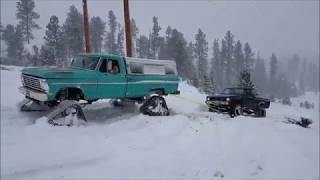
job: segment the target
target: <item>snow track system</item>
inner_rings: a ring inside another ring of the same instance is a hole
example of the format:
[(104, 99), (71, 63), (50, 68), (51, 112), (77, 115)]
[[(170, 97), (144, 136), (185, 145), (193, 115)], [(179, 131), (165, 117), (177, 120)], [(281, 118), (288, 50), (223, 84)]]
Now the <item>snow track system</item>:
[(152, 97), (148, 98), (140, 108), (140, 112), (146, 115), (155, 116), (168, 116), (169, 114), (169, 110), (167, 106), (166, 102), (164, 98), (160, 96), (150, 96)]
[[(64, 126), (83, 125), (87, 125), (87, 120), (83, 111), (82, 106), (86, 105), (86, 103), (80, 103), (79, 101), (71, 100), (65, 100), (61, 102), (57, 105), (53, 107), (49, 107), (49, 106), (43, 103), (33, 101), (29, 99), (25, 99), (19, 104), (20, 110), (26, 112), (39, 111), (43, 111), (48, 112), (42, 119), (46, 119), (48, 123), (54, 126)], [(163, 97), (156, 95), (158, 96), (151, 96), (144, 101), (140, 108), (140, 113), (151, 116), (169, 116), (169, 110), (166, 103), (165, 99)], [(120, 102), (116, 101), (116, 107), (121, 107), (126, 105), (126, 103), (117, 104)], [(134, 102), (130, 102), (129, 104), (134, 104)]]
[(38, 103), (28, 99), (25, 99), (19, 104), (20, 108), (20, 110), (25, 112), (36, 111), (48, 111), (50, 112), (44, 117), (48, 122), (48, 123), (54, 126), (72, 126), (76, 124), (81, 125), (85, 125), (87, 121), (82, 109), (81, 105), (78, 101), (68, 100), (63, 101), (56, 106), (50, 111), (50, 107), (46, 105)]

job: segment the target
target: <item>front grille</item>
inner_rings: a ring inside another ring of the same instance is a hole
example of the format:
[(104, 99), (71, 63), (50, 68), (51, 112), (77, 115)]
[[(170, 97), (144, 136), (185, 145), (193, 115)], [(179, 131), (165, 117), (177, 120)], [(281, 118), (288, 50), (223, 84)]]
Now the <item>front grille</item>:
[(38, 91), (44, 92), (44, 91), (40, 86), (40, 79), (36, 77), (31, 76), (23, 74), (23, 85), (28, 88)]

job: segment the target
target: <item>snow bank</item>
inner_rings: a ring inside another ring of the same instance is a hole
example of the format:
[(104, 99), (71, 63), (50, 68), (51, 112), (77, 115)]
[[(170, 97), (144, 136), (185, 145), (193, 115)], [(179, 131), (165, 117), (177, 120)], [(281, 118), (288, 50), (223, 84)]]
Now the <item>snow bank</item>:
[[(204, 102), (205, 98), (204, 94), (199, 93), (197, 89), (183, 82), (178, 85), (184, 99), (173, 96), (166, 97), (167, 103), (171, 110), (173, 115), (166, 117), (151, 117), (140, 114), (137, 106), (118, 108), (112, 107), (107, 100), (101, 100), (84, 109), (89, 122), (87, 126), (71, 127), (53, 127), (39, 118), (45, 114), (39, 113), (20, 113), (15, 105), (24, 98), (18, 93), (17, 88), (20, 84), (19, 68), (10, 66), (11, 70), (1, 70), (1, 178), (60, 179), (100, 179), (113, 178), (122, 179), (161, 178), (165, 179), (180, 178), (194, 179), (211, 178), (244, 179), (319, 179), (319, 113), (318, 109), (307, 110), (295, 105), (287, 106), (276, 103), (272, 103), (266, 118), (240, 117), (231, 119), (226, 115), (207, 112), (199, 103)], [(308, 130), (295, 125), (282, 123), (288, 117), (298, 117), (303, 116), (311, 118), (314, 122)], [(309, 94), (299, 100), (318, 98), (318, 95)]]

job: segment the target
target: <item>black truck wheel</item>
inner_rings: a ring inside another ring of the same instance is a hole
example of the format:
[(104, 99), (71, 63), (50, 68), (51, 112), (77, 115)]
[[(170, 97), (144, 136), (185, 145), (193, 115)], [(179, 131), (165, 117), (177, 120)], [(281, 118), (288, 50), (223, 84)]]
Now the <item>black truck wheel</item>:
[(262, 108), (257, 108), (255, 112), (256, 117), (266, 117), (266, 110)]
[(236, 105), (231, 108), (230, 107), (229, 114), (231, 118), (242, 115), (243, 113), (243, 112), (242, 108), (240, 104), (238, 104)]
[(164, 98), (160, 96), (152, 96), (151, 98), (147, 99), (144, 103), (140, 108), (140, 112), (146, 115), (153, 116), (168, 116), (169, 114), (169, 110), (167, 106), (166, 102)]

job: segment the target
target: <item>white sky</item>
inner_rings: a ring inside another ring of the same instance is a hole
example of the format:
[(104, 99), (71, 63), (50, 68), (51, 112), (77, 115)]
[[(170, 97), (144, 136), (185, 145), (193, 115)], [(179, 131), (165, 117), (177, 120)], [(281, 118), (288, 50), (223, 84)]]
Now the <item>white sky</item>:
[[(259, 52), (262, 57), (269, 58), (272, 52), (276, 53), (279, 56), (285, 57), (295, 53), (315, 60), (319, 60), (319, 0), (303, 0), (297, 1), (291, 0), (253, 1), (255, 0), (227, 1), (199, 1), (195, 0), (191, 1), (177, 0), (173, 1), (167, 0), (160, 1), (152, 0), (129, 0), (131, 17), (135, 19), (141, 34), (148, 34), (152, 28), (152, 16), (157, 16), (163, 33), (168, 25), (176, 28), (183, 33), (188, 40), (193, 40), (198, 28), (201, 28), (206, 34), (211, 49), (212, 43), (214, 38), (222, 38), (227, 30), (231, 30), (235, 37), (243, 42), (248, 41), (254, 50)], [(36, 6), (36, 10), (41, 16), (37, 22), (41, 25), (42, 30), (35, 32), (36, 39), (32, 43), (37, 44), (41, 43), (44, 33), (45, 27), (48, 22), (51, 15), (58, 15), (61, 24), (64, 21), (70, 5), (74, 4), (82, 12), (82, 0), (35, 0)], [(123, 7), (122, 0), (88, 0), (89, 12), (89, 16), (99, 16), (106, 20), (108, 11), (112, 9), (115, 13), (118, 21), (123, 24)], [(15, 24), (16, 0), (1, 0), (1, 19), (3, 27), (9, 23)]]

